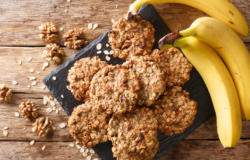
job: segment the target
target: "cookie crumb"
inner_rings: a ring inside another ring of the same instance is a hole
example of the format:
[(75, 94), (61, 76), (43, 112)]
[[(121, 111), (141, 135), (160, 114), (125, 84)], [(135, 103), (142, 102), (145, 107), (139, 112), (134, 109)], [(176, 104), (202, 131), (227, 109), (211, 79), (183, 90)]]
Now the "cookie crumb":
[(35, 140), (31, 140), (33, 141), (30, 141), (30, 145), (34, 145), (35, 144)]

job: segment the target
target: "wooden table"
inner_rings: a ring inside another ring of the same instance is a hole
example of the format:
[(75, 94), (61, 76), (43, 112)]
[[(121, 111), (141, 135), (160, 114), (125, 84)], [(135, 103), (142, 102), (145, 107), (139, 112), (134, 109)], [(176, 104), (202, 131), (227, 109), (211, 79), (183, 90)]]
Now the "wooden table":
[[(60, 123), (67, 121), (67, 116), (63, 111), (47, 113), (46, 110), (48, 106), (43, 104), (42, 100), (44, 96), (49, 94), (48, 89), (43, 89), (42, 78), (58, 66), (51, 64), (44, 72), (41, 67), (45, 61), (41, 57), (41, 53), (45, 44), (39, 39), (37, 27), (42, 23), (50, 21), (55, 23), (59, 28), (63, 29), (62, 33), (73, 27), (84, 27), (86, 39), (90, 42), (111, 27), (111, 19), (117, 20), (121, 15), (125, 13), (131, 0), (71, 0), (71, 2), (64, 0), (0, 0), (0, 83), (4, 83), (14, 90), (14, 95), (10, 104), (0, 104), (0, 128), (9, 127), (7, 137), (0, 131), (0, 159), (24, 160), (25, 159), (64, 160), (82, 159), (80, 152), (74, 147), (68, 147), (74, 141), (69, 134), (67, 128), (61, 129), (58, 127)], [(239, 145), (234, 149), (223, 149), (217, 137), (215, 119), (216, 118), (212, 118), (166, 154), (162, 159), (191, 159), (247, 159), (250, 151), (250, 122), (243, 122), (243, 132)], [(39, 113), (46, 115), (53, 120), (56, 130), (52, 138), (45, 138), (41, 139), (31, 132), (31, 123), (26, 121), (22, 118), (15, 117), (14, 113), (18, 111), (17, 107), (19, 103), (28, 100), (32, 100), (39, 106)], [(156, 6), (157, 10), (172, 30), (181, 29), (187, 27), (195, 19), (204, 14), (192, 8), (180, 5), (169, 5), (165, 4)], [(250, 0), (232, 0), (235, 5), (240, 9), (247, 19), (250, 25)], [(30, 76), (36, 76), (38, 84), (29, 88), (31, 81), (27, 78)], [(66, 60), (74, 55), (77, 51), (66, 49)], [(100, 26), (95, 30), (88, 30), (88, 23), (96, 23)], [(248, 47), (250, 49), (250, 36), (243, 39)], [(41, 147), (46, 144), (46, 149), (42, 152)], [(32, 56), (32, 62), (27, 62), (28, 58)], [(31, 146), (29, 142), (35, 140), (35, 144)], [(17, 85), (12, 84), (13, 79), (17, 81)], [(29, 70), (33, 68), (36, 72), (30, 73)], [(22, 60), (22, 65), (18, 65), (18, 60)]]

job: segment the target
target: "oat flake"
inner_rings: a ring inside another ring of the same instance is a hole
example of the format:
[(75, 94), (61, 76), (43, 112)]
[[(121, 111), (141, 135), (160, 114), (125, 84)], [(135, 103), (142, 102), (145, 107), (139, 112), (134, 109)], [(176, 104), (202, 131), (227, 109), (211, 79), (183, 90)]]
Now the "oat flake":
[(27, 62), (31, 62), (32, 61), (32, 57), (29, 57), (27, 60)]
[(16, 112), (14, 113), (15, 117), (19, 117), (20, 116), (19, 112)]
[(93, 25), (94, 24), (90, 23), (88, 25), (88, 29), (92, 29)]
[(97, 51), (97, 54), (101, 54), (103, 52), (101, 51)]
[(32, 140), (31, 142), (30, 140), (30, 145), (34, 145), (35, 141), (36, 140)]
[(64, 123), (60, 123), (59, 126), (61, 129), (66, 128), (67, 124), (63, 122)]
[(13, 80), (12, 83), (13, 85), (17, 85), (19, 83), (15, 80)]
[(54, 76), (53, 75), (52, 80), (56, 80), (56, 76)]
[(8, 135), (8, 130), (3, 130), (3, 135), (7, 137)]
[(107, 61), (110, 61), (112, 59), (108, 56), (105, 57)]
[(92, 29), (94, 30), (95, 29), (98, 27), (98, 24), (94, 24)]
[(47, 148), (45, 147), (47, 146), (43, 145), (42, 150), (43, 151)]
[(97, 51), (98, 50), (101, 50), (102, 46), (101, 42), (100, 44), (99, 42), (96, 46)]

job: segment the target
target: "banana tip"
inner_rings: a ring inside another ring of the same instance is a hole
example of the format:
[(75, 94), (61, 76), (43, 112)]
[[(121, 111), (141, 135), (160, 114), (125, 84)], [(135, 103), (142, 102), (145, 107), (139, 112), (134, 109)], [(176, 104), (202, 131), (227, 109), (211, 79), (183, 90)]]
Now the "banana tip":
[(161, 38), (158, 42), (158, 47), (160, 48), (166, 44), (173, 44), (175, 40), (181, 37), (181, 34), (180, 36), (178, 29), (177, 31), (170, 33)]

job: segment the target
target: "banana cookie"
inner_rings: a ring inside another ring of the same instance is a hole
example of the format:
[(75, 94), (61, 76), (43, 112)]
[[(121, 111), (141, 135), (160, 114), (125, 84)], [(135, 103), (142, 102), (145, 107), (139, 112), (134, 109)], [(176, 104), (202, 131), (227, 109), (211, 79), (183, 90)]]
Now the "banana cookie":
[(114, 113), (114, 114), (118, 114), (132, 111), (137, 103), (138, 97), (138, 92), (140, 89), (140, 84), (137, 76), (135, 72), (131, 71), (129, 71), (126, 67), (118, 65), (116, 66), (107, 66), (97, 73), (96, 73), (91, 82), (90, 89), (90, 98), (96, 101), (106, 104), (101, 106), (104, 111), (109, 114)]
[(158, 120), (159, 128), (159, 130), (167, 136), (170, 136), (174, 134), (179, 134), (184, 132), (186, 128), (188, 128), (193, 122), (195, 118), (197, 111), (197, 102), (190, 100), (189, 93), (185, 91), (180, 87), (176, 86), (166, 91), (164, 95), (157, 101), (155, 105), (153, 105), (154, 111), (155, 114)]
[(164, 75), (159, 66), (155, 62), (146, 60), (145, 58), (141, 57), (133, 57), (131, 60), (123, 64), (125, 66), (129, 68), (129, 70), (134, 71), (138, 76), (140, 81), (141, 87), (140, 91), (139, 92), (139, 97), (138, 104), (141, 105), (151, 106), (159, 97), (159, 96), (163, 94), (165, 90), (165, 84)]
[(108, 123), (110, 118), (109, 114), (108, 116), (105, 112), (99, 112), (96, 108), (103, 104), (88, 101), (87, 102), (74, 108), (74, 110), (68, 120), (68, 126), (71, 134), (74, 139), (82, 143), (84, 146), (89, 147), (93, 147), (97, 144), (100, 143), (105, 142), (108, 140), (107, 133)]
[(97, 72), (103, 68), (108, 65), (105, 61), (101, 61), (99, 57), (96, 56), (91, 58), (90, 57), (79, 59), (81, 60), (76, 61), (69, 71), (68, 75), (67, 80), (69, 83), (69, 85), (67, 87), (72, 93), (76, 99), (80, 101), (84, 101), (84, 99), (89, 97), (89, 88), (91, 81), (93, 77)]
[(139, 15), (135, 15), (131, 20), (127, 20), (124, 15), (117, 23), (113, 24), (112, 29), (109, 33), (109, 42), (111, 45), (114, 52), (113, 56), (116, 57), (123, 59), (130, 59), (131, 56), (138, 56), (147, 55), (151, 53), (152, 48), (155, 41), (155, 37), (154, 36), (155, 30), (151, 23), (147, 21), (142, 19)]
[(153, 111), (146, 107), (136, 109), (133, 113), (128, 113), (118, 116), (113, 116), (109, 122), (108, 131), (108, 137), (112, 142), (113, 148), (112, 146), (113, 155), (119, 160), (123, 160), (127, 159), (132, 160), (151, 160), (159, 150), (159, 143), (157, 137), (157, 131), (158, 123), (156, 118), (154, 115)]
[(156, 49), (154, 50), (153, 51), (149, 57), (150, 59), (154, 61), (159, 65), (161, 69), (165, 74), (166, 85), (169, 87), (176, 86), (180, 86), (184, 85), (184, 83), (190, 79), (190, 73), (192, 69), (192, 65), (191, 64), (185, 57), (178, 48), (171, 48), (168, 50), (164, 51)]

